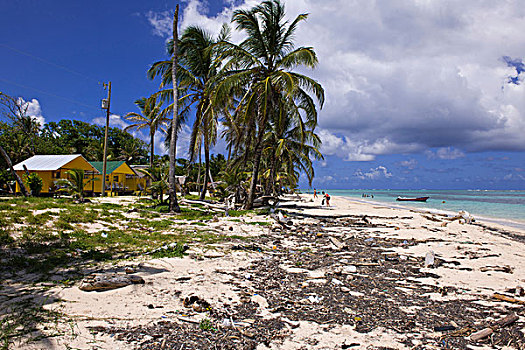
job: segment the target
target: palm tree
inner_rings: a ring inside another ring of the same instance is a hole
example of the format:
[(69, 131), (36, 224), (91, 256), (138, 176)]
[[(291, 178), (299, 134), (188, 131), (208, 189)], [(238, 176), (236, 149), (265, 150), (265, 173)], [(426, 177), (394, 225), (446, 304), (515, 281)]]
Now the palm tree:
[[(295, 187), (293, 179), (298, 178), (297, 169), (305, 173), (311, 185), (314, 176), (314, 172), (311, 157), (321, 161), (323, 157), (319, 150), (321, 143), (320, 139), (314, 131), (317, 124), (317, 112), (314, 108), (311, 112), (314, 114), (303, 121), (301, 114), (308, 115), (308, 109), (301, 105), (290, 105), (284, 97), (279, 105), (279, 111), (270, 122), (270, 126), (264, 138), (264, 154), (269, 163), (268, 168), (266, 194), (272, 193), (276, 194), (276, 182), (285, 178)], [(284, 173), (278, 173), (284, 170)]]
[(156, 194), (160, 196), (160, 204), (163, 204), (163, 197), (164, 193), (168, 190), (169, 186), (168, 181), (168, 167), (165, 162), (159, 165), (161, 166), (150, 167), (143, 169), (139, 169), (137, 170), (147, 176), (150, 180), (151, 184), (149, 188), (152, 192), (152, 196), (154, 199)]
[(123, 160), (127, 162), (137, 161), (138, 159), (143, 157), (142, 152), (144, 145), (143, 141), (133, 138), (124, 143), (120, 151), (121, 153), (119, 157), (116, 158), (119, 160)]
[(165, 115), (161, 110), (162, 101), (157, 103), (157, 98), (153, 96), (149, 98), (142, 98), (135, 101), (135, 103), (141, 111), (141, 113), (130, 112), (125, 115), (126, 119), (135, 123), (128, 126), (123, 130), (135, 129), (138, 130), (145, 128), (149, 128), (150, 144), (150, 153), (149, 166), (153, 168), (154, 152), (154, 147), (155, 133), (166, 120)]
[(321, 107), (324, 101), (324, 90), (318, 82), (304, 75), (296, 73), (294, 69), (301, 66), (314, 68), (318, 61), (313, 48), (309, 47), (294, 48), (293, 37), (298, 24), (309, 16), (301, 13), (291, 24), (284, 20), (284, 6), (277, 0), (270, 0), (262, 3), (249, 10), (235, 10), (232, 21), (238, 29), (246, 32), (247, 38), (239, 45), (224, 42), (219, 45), (221, 54), (230, 58), (225, 65), (215, 90), (215, 100), (220, 101), (234, 94), (239, 94), (244, 91), (240, 104), (237, 122), (247, 127), (245, 134), (256, 136), (245, 138), (251, 147), (246, 147), (245, 152), (253, 150), (253, 167), (249, 193), (245, 206), (246, 210), (252, 208), (260, 169), (264, 137), (269, 122), (279, 112), (277, 108), (282, 98), (286, 99), (290, 105), (302, 105), (307, 111), (306, 118), (316, 118), (317, 114), (312, 112), (317, 108), (309, 92), (315, 96)]
[[(210, 149), (216, 143), (217, 135), (218, 115), (220, 111), (215, 105), (211, 104), (210, 97), (213, 87), (211, 83), (213, 78), (217, 73), (217, 68), (220, 63), (213, 48), (216, 43), (229, 39), (229, 28), (224, 25), (217, 39), (198, 26), (191, 26), (186, 28), (178, 44), (180, 52), (179, 63), (177, 70), (177, 77), (182, 94), (179, 101), (183, 107), (182, 111), (188, 111), (190, 107), (195, 106), (196, 110), (196, 115), (191, 134), (189, 150), (190, 161), (194, 163), (197, 153), (200, 157), (201, 146), (203, 143), (206, 170), (201, 195), (201, 199), (205, 198), (209, 176)], [(161, 87), (173, 82), (171, 69), (172, 65), (171, 61), (160, 61), (153, 64), (148, 73), (150, 79), (162, 75), (162, 82)], [(173, 54), (173, 40), (168, 45), (168, 53)], [(169, 89), (161, 92), (165, 97)]]
[(72, 169), (65, 172), (68, 175), (69, 179), (60, 179), (54, 182), (59, 186), (63, 186), (68, 193), (76, 197), (81, 201), (83, 200), (83, 194), (85, 186), (96, 179), (90, 178), (92, 179), (85, 179), (84, 170), (78, 169)]

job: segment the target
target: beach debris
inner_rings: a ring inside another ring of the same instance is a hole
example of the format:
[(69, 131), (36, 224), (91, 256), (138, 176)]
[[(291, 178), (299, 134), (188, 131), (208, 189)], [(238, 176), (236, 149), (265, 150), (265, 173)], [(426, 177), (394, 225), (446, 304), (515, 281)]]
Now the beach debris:
[(286, 317), (281, 317), (281, 320), (287, 324), (291, 326), (291, 328), (296, 328), (300, 326), (300, 322), (298, 321), (293, 321)]
[(505, 290), (506, 293), (510, 293), (513, 294), (518, 297), (521, 296), (525, 296), (525, 291), (523, 287), (519, 286), (518, 286), (514, 288), (509, 288)]
[(443, 221), (439, 219), (434, 216), (426, 215), (422, 214), (422, 217), (426, 218), (428, 220), (435, 222), (441, 222)]
[(254, 294), (250, 299), (251, 301), (256, 303), (257, 304), (258, 304), (261, 309), (265, 309), (269, 307), (269, 305), (266, 299), (260, 295), (258, 294)]
[(460, 211), (459, 211), (457, 215), (447, 219), (450, 221), (460, 220), (458, 221), (461, 223), (470, 224), (476, 221), (475, 220), (475, 219), (469, 212), (462, 210)]
[(181, 316), (177, 316), (177, 319), (181, 321), (196, 324), (200, 324), (201, 320), (194, 319), (187, 317)]
[(470, 339), (471, 341), (476, 342), (485, 338), (489, 336), (494, 333), (493, 329), (489, 327), (488, 327), (481, 330), (471, 334)]
[(481, 330), (471, 334), (470, 340), (476, 342), (481, 340), (493, 334), (493, 333), (501, 328), (508, 326), (517, 321), (519, 318), (516, 313), (512, 313), (496, 321), (491, 327), (487, 327)]
[(439, 332), (441, 332), (455, 330), (457, 329), (457, 327), (453, 325), (446, 325), (442, 326), (436, 326), (434, 327), (434, 331)]
[(480, 271), (483, 272), (491, 271), (509, 273), (513, 273), (513, 268), (508, 265), (504, 265), (506, 266), (485, 266), (480, 268)]
[(492, 298), (503, 301), (518, 304), (525, 305), (525, 301), (512, 297), (507, 296), (499, 293), (494, 293), (492, 297)]
[(87, 291), (102, 291), (114, 289), (124, 287), (133, 284), (144, 284), (145, 282), (143, 278), (139, 276), (128, 274), (123, 274), (109, 273), (107, 274), (97, 274), (88, 276), (83, 279), (79, 287), (80, 290)]
[(192, 296), (188, 296), (183, 299), (183, 303), (184, 307), (188, 308), (192, 308), (194, 311), (198, 312), (202, 312), (211, 310), (211, 305), (205, 300), (195, 295), (190, 295)]
[(329, 238), (332, 244), (338, 249), (343, 249), (345, 247), (344, 243), (340, 242), (337, 238), (330, 236), (329, 237)]
[(434, 267), (435, 263), (435, 255), (434, 251), (429, 251), (431, 252), (427, 252), (425, 256), (425, 267)]
[(335, 278), (332, 278), (331, 283), (335, 285), (342, 285), (345, 284), (341, 281)]
[(325, 297), (320, 297), (316, 295), (311, 295), (306, 299), (312, 303), (320, 303), (324, 298)]
[(353, 265), (349, 265), (344, 267), (343, 268), (341, 272), (344, 274), (356, 273), (357, 271), (357, 267)]

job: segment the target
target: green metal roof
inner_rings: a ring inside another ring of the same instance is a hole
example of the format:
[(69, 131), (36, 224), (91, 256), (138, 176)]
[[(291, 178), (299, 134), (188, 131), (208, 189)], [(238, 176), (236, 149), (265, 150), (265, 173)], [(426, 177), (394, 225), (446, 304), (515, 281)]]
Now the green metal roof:
[[(107, 161), (106, 164), (106, 174), (110, 174), (124, 163), (126, 162), (124, 161)], [(92, 166), (96, 168), (102, 175), (103, 171), (103, 162), (101, 161), (92, 161), (94, 162), (90, 162)]]

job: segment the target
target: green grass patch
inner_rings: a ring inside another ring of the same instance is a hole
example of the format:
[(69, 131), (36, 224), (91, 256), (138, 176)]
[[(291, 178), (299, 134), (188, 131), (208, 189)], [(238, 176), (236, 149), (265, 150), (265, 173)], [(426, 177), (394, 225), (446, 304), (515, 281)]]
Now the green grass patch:
[(92, 223), (98, 219), (99, 215), (98, 211), (92, 209), (88, 210), (84, 207), (72, 207), (68, 209), (70, 210), (60, 212), (59, 216), (59, 220), (62, 220), (69, 223)]
[(150, 255), (150, 256), (154, 258), (175, 257), (183, 257), (186, 249), (183, 243), (176, 242), (176, 244), (169, 245), (161, 248)]
[(13, 206), (9, 203), (4, 202), (0, 202), (0, 211), (8, 211), (12, 210)]
[(26, 223), (32, 225), (36, 225), (40, 226), (44, 225), (53, 220), (53, 218), (50, 212), (45, 212), (40, 214), (34, 215), (30, 213), (27, 217), (26, 222)]
[(261, 221), (254, 221), (252, 222), (246, 222), (246, 224), (253, 225), (264, 226), (268, 226), (272, 223), (269, 222)]
[(73, 228), (73, 226), (63, 218), (59, 218), (54, 224), (54, 227), (59, 230), (72, 230)]
[(191, 210), (190, 208), (181, 208), (181, 213), (178, 214), (177, 217), (179, 219), (191, 221), (202, 220), (209, 220), (213, 218), (213, 214), (208, 212), (204, 212), (195, 210)]
[(197, 221), (192, 222), (190, 223), (191, 225), (202, 226), (207, 226), (207, 224), (203, 222)]
[(11, 231), (8, 229), (4, 227), (0, 228), (0, 246), (8, 245), (14, 242), (14, 239), (11, 235)]
[(204, 331), (212, 331), (214, 332), (218, 330), (213, 326), (213, 325), (212, 321), (207, 318), (205, 318), (201, 320), (199, 324), (199, 328)]

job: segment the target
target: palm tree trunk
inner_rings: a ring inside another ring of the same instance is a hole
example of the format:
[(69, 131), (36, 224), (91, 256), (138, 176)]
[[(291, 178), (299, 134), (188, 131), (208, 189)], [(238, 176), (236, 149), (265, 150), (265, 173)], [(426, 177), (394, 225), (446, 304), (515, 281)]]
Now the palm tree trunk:
[(173, 116), (171, 126), (171, 134), (169, 156), (169, 213), (180, 212), (180, 208), (178, 204), (176, 190), (175, 177), (176, 153), (177, 133), (177, 129), (179, 125), (178, 106), (178, 85), (176, 77), (178, 58), (178, 18), (179, 6), (177, 3), (175, 10), (173, 22), (173, 45), (172, 68), (173, 100)]
[(256, 188), (258, 180), (258, 177), (263, 148), (263, 140), (267, 118), (267, 112), (266, 112), (260, 125), (255, 146), (254, 158), (254, 162), (250, 187), (245, 207), (248, 210), (253, 208), (253, 204), (255, 197)]
[(199, 142), (199, 162), (198, 169), (197, 186), (197, 191), (199, 191), (200, 180), (201, 176), (201, 161), (202, 163), (201, 156), (201, 145)]
[(275, 185), (276, 169), (277, 161), (274, 153), (272, 151), (272, 157), (269, 180), (267, 188), (267, 192), (268, 196), (270, 194), (275, 195)]
[(11, 173), (15, 178), (16, 182), (17, 182), (24, 197), (28, 197), (30, 195), (29, 194), (23, 182), (18, 174), (14, 171), (12, 163), (9, 157), (6, 152), (2, 146), (0, 146), (0, 152), (5, 160), (9, 168)]
[(209, 145), (205, 142), (204, 146), (205, 154), (205, 172), (204, 181), (201, 194), (200, 196), (200, 200), (204, 200), (207, 190), (207, 186), (209, 179), (210, 168)]
[(151, 169), (153, 167), (154, 151), (154, 138), (155, 136), (154, 129), (151, 129), (150, 132), (150, 154), (149, 165)]

